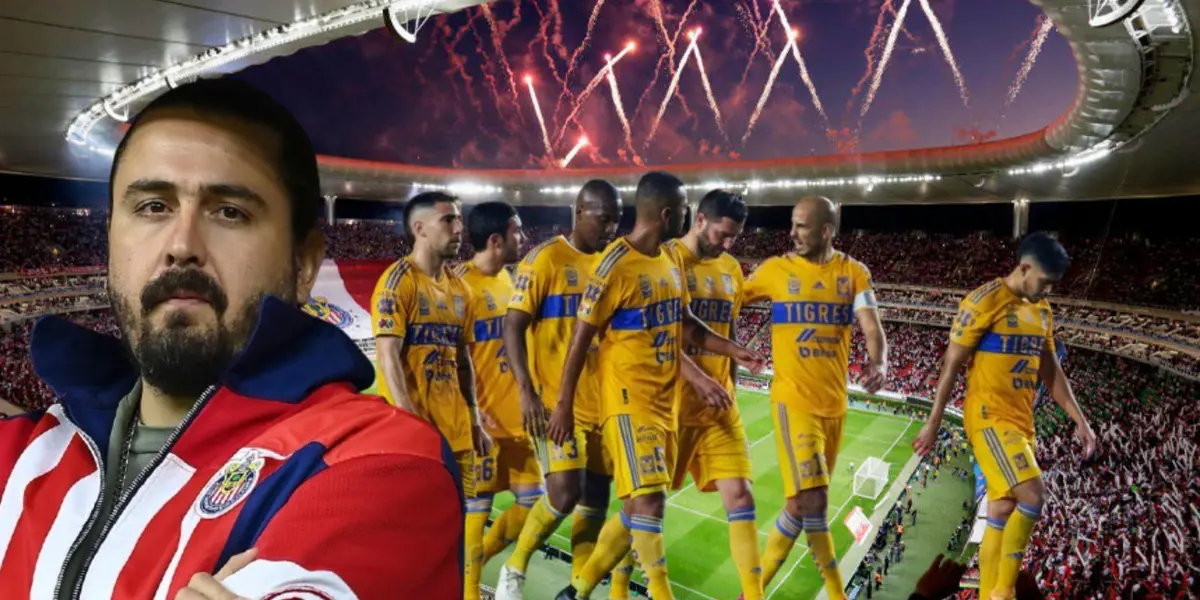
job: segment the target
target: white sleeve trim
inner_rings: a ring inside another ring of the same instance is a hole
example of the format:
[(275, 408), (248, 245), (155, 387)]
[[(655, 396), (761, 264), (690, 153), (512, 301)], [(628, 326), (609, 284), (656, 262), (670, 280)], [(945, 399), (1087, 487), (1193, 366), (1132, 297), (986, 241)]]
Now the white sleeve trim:
[(861, 309), (865, 308), (876, 309), (877, 305), (876, 299), (873, 290), (867, 289), (857, 294), (854, 299), (853, 304), (853, 310), (856, 312)]

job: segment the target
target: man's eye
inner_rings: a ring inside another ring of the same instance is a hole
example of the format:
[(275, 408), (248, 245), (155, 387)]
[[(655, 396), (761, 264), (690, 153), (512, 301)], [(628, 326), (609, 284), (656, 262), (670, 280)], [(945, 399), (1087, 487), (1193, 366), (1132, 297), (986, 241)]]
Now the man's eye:
[(224, 206), (219, 208), (218, 213), (221, 218), (225, 219), (238, 221), (247, 219), (245, 213), (241, 210), (232, 206)]
[(160, 201), (154, 200), (144, 202), (137, 207), (137, 212), (148, 213), (157, 213), (155, 214), (166, 212), (167, 208), (166, 204)]

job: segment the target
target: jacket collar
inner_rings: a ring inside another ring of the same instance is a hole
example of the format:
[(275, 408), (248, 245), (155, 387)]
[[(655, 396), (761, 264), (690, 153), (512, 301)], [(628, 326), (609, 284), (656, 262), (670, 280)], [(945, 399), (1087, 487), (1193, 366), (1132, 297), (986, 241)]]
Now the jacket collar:
[[(374, 368), (354, 342), (338, 328), (274, 297), (268, 296), (261, 302), (258, 322), (248, 342), (219, 379), (219, 384), (243, 397), (296, 404), (320, 386), (334, 382), (350, 382), (359, 390), (367, 388), (374, 380)], [(39, 319), (34, 328), (31, 343), (31, 354), (35, 372), (55, 393), (69, 417), (99, 444), (107, 444), (117, 406), (122, 397), (132, 389), (140, 373), (120, 340), (75, 324), (59, 317), (50, 316)]]

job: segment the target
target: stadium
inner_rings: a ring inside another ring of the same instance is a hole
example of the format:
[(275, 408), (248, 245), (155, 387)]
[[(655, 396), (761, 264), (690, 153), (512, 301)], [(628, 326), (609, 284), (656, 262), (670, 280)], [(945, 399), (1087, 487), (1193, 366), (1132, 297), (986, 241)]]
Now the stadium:
[[(839, 457), (828, 491), (828, 523), (847, 598), (907, 598), (939, 553), (968, 566), (955, 598), (978, 598), (980, 548), (988, 522), (986, 486), (962, 427), (966, 376), (957, 379), (935, 453), (919, 456), (912, 447), (931, 409), (958, 303), (979, 286), (1012, 270), (1020, 241), (1031, 231), (1049, 231), (1069, 253), (1072, 265), (1053, 289), (1054, 337), (1065, 372), (1098, 438), (1098, 453), (1082, 461), (1074, 423), (1043, 387), (1035, 400), (1036, 459), (1049, 492), (1022, 566), (1046, 598), (1191, 598), (1200, 590), (1200, 291), (1200, 245), (1191, 211), (1200, 189), (1193, 147), (1200, 134), (1192, 73), (1198, 54), (1194, 0), (1007, 0), (1002, 10), (983, 0), (878, 0), (856, 3), (761, 0), (588, 0), (431, 0), (240, 3), (217, 0), (125, 0), (109, 3), (65, 0), (0, 6), (0, 397), (0, 412), (10, 416), (46, 410), (58, 397), (32, 366), (29, 341), (38, 318), (53, 315), (120, 337), (109, 296), (109, 180), (114, 152), (136, 114), (156, 97), (199, 78), (234, 77), (266, 90), (296, 116), (314, 142), (319, 169), (325, 256), (305, 311), (343, 331), (369, 359), (376, 360), (372, 292), (388, 267), (413, 249), (402, 218), (406, 202), (423, 191), (457, 195), (465, 218), (482, 202), (504, 201), (518, 208), (525, 238), (521, 254), (572, 230), (575, 196), (588, 180), (609, 180), (625, 196), (619, 234), (631, 232), (637, 181), (650, 170), (666, 170), (682, 179), (692, 208), (711, 189), (740, 193), (750, 207), (744, 230), (729, 250), (747, 277), (766, 259), (792, 252), (791, 208), (802, 196), (827, 196), (837, 208), (834, 247), (868, 266), (889, 350), (890, 374), (882, 390), (869, 395), (860, 384), (869, 344), (857, 326), (850, 341), (847, 412)], [(691, 478), (667, 494), (662, 533), (674, 597), (714, 600), (742, 594), (721, 494), (699, 491)], [(762, 373), (738, 372), (736, 397), (751, 458), (758, 541), (766, 543), (788, 498), (776, 450), (769, 390), (777, 373), (771, 364)], [(524, 598), (549, 599), (571, 581), (572, 522), (565, 521), (530, 561)], [(800, 542), (764, 590), (765, 598), (827, 599), (819, 566)], [(745, 305), (733, 328), (737, 343), (768, 356), (772, 350), (772, 308), (762, 303)], [(484, 597), (491, 597), (511, 548), (487, 561), (481, 577)], [(516, 498), (499, 492), (490, 513), (497, 518)], [(646, 597), (646, 578), (633, 575), (631, 593)], [(472, 260), (472, 247), (464, 242), (454, 263)]]

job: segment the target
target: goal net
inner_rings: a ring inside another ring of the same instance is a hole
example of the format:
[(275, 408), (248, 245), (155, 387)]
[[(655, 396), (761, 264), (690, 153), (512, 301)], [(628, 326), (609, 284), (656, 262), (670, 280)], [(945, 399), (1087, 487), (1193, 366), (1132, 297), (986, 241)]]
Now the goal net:
[(857, 470), (854, 475), (853, 495), (873, 499), (877, 499), (883, 492), (887, 484), (890, 465), (876, 457), (868, 457)]

